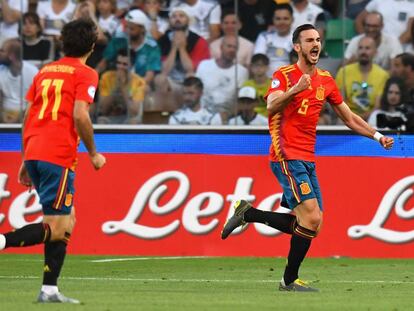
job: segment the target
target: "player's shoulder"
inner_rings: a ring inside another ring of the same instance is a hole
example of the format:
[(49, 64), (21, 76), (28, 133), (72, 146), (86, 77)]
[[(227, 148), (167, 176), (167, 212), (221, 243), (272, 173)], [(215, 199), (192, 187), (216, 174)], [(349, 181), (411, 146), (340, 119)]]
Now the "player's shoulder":
[(319, 68), (317, 68), (317, 74), (322, 77), (327, 77), (332, 78), (332, 76), (330, 72), (326, 70)]
[(294, 71), (296, 68), (297, 67), (293, 64), (289, 64), (291, 65), (287, 65), (279, 67), (278, 71), (282, 72), (283, 73)]

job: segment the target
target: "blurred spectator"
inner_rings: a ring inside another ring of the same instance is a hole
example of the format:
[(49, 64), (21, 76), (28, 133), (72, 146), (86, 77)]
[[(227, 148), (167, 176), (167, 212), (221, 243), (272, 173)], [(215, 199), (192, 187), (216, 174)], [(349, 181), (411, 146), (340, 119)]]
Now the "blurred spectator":
[(203, 125), (221, 125), (222, 121), (220, 115), (217, 113), (212, 112), (201, 106), (200, 100), (202, 96), (203, 90), (203, 83), (199, 78), (195, 77), (189, 77), (184, 80), (183, 85), (182, 107), (169, 117), (169, 124), (174, 125), (180, 124)]
[(168, 20), (160, 16), (160, 12), (163, 0), (145, 0), (144, 5), (144, 10), (148, 17), (151, 22), (150, 26), (149, 31), (151, 35), (155, 40), (159, 40), (159, 39), (167, 30), (169, 25)]
[(269, 78), (267, 73), (269, 69), (269, 59), (266, 55), (262, 54), (254, 54), (251, 60), (250, 69), (250, 79), (245, 82), (242, 86), (249, 86), (255, 89), (257, 94), (258, 104), (255, 108), (255, 111), (262, 115), (267, 117), (267, 105), (263, 97), (266, 93), (271, 83), (271, 78)]
[(404, 52), (406, 52), (410, 53), (414, 55), (414, 21), (413, 23), (411, 19), (409, 24), (410, 30), (410, 42), (404, 45)]
[(146, 28), (148, 24), (148, 19), (144, 13), (140, 10), (136, 9), (127, 13), (125, 18), (126, 24), (125, 32), (112, 38), (109, 42), (103, 53), (103, 58), (100, 62), (97, 67), (98, 72), (102, 72), (108, 68), (112, 67), (117, 55), (117, 51), (121, 49), (128, 49), (131, 57), (131, 62), (133, 65), (133, 70), (145, 80), (148, 86), (150, 85), (156, 73), (161, 70), (161, 59), (160, 50), (156, 42), (151, 38), (146, 36)]
[[(381, 124), (381, 117), (384, 121), (384, 116), (389, 117), (398, 117), (402, 119), (406, 119), (404, 115), (399, 108), (405, 103), (405, 88), (403, 80), (399, 78), (395, 77), (390, 77), (386, 82), (382, 95), (380, 99), (380, 108), (373, 111), (368, 120), (368, 123), (373, 126), (379, 128), (389, 128)], [(380, 122), (377, 123), (378, 117)], [(380, 115), (380, 117), (377, 116)]]
[(260, 33), (255, 43), (254, 55), (259, 53), (267, 55), (270, 61), (269, 69), (267, 73), (269, 77), (272, 77), (274, 71), (280, 67), (289, 64), (289, 54), (293, 47), (292, 40), (291, 42), (292, 34), (293, 12), (292, 7), (288, 4), (281, 4), (276, 6), (274, 12), (273, 23), (274, 29)]
[(182, 85), (185, 78), (194, 74), (199, 63), (203, 60), (210, 58), (209, 49), (207, 41), (192, 31), (188, 30), (190, 18), (185, 9), (176, 6), (170, 13), (170, 30), (160, 38), (159, 45), (161, 49), (162, 65), (162, 71), (155, 79), (155, 91), (163, 93), (174, 91), (174, 96), (181, 93)]
[(326, 16), (324, 17), (329, 18), (340, 18), (340, 15), (342, 11), (342, 1), (332, 0), (322, 0), (321, 3), (317, 3), (314, 1), (310, 1), (322, 7)]
[(37, 14), (32, 12), (28, 12), (23, 15), (22, 25), (23, 53), (23, 59), (29, 62), (39, 68), (55, 59), (55, 51), (54, 47), (53, 40), (49, 38), (43, 37), (42, 30), (39, 18)]
[(407, 53), (404, 53), (397, 55), (393, 61), (391, 69), (391, 75), (394, 77), (398, 77), (403, 79), (405, 85), (406, 91), (408, 97), (407, 99), (411, 105), (414, 105), (414, 55)]
[(213, 112), (220, 112), (222, 115), (222, 119), (226, 122), (229, 116), (235, 113), (235, 105), (236, 89), (242, 85), (248, 78), (248, 71), (244, 66), (235, 63), (235, 61), (237, 50), (237, 37), (229, 35), (223, 38), (221, 49), (221, 57), (217, 59), (211, 59), (202, 61), (199, 65), (196, 72), (196, 76), (202, 80), (204, 87), (204, 93), (202, 99), (202, 105)]
[(401, 37), (407, 29), (409, 17), (410, 18), (414, 16), (414, 2), (411, 0), (371, 0), (366, 6), (364, 10), (358, 15), (355, 21), (356, 29), (358, 33), (363, 33), (364, 29), (363, 24), (367, 13), (376, 11), (382, 14), (384, 27), (383, 29), (384, 33), (394, 36), (399, 38), (401, 43), (405, 43), (410, 41), (409, 38), (401, 38)]
[(75, 11), (76, 5), (70, 0), (39, 0), (37, 6), (37, 13), (40, 17), (41, 23), (43, 30), (43, 34), (47, 36), (51, 36), (57, 39), (60, 35), (62, 29), (65, 24), (72, 20), (73, 15)]
[(252, 42), (255, 42), (259, 34), (263, 31), (267, 31), (269, 26), (272, 25), (273, 18), (276, 5), (275, 1), (261, 0), (240, 0), (239, 3), (239, 9), (238, 13), (242, 24), (239, 34)]
[(26, 109), (27, 103), (25, 97), (34, 77), (38, 71), (37, 67), (25, 61), (21, 61), (21, 42), (17, 39), (9, 39), (5, 41), (0, 49), (0, 64), (4, 66), (0, 66), (0, 112), (1, 122), (8, 123), (17, 123), (21, 122), (24, 111)]
[(291, 4), (293, 11), (293, 22), (292, 29), (296, 29), (299, 26), (303, 24), (311, 24), (315, 26), (320, 34), (325, 32), (326, 24), (326, 17), (323, 9), (319, 6), (307, 0), (292, 0)]
[(346, 0), (346, 6), (345, 11), (346, 17), (351, 18), (349, 19), (355, 20), (358, 15), (361, 11), (363, 11), (366, 6), (370, 1), (371, 0)]
[(228, 123), (230, 125), (268, 125), (268, 119), (262, 115), (257, 113), (255, 110), (259, 103), (256, 90), (252, 87), (248, 86), (245, 86), (240, 89), (238, 93), (237, 110), (237, 115), (229, 120)]
[(18, 33), (18, 29), (19, 23), (23, 13), (26, 13), (28, 9), (28, 0), (0, 0), (0, 47), (4, 41), (11, 38), (17, 38), (19, 37)]
[[(210, 52), (213, 58), (219, 58), (221, 53), (220, 47), (224, 35), (238, 35), (239, 30), (241, 29), (241, 25), (240, 21), (238, 17), (233, 10), (227, 10), (223, 12), (221, 20), (221, 28), (223, 36), (213, 41), (210, 45)], [(238, 36), (238, 41), (237, 62), (247, 67), (250, 63), (251, 58), (253, 53), (254, 44), (250, 41), (241, 36)]]
[(129, 70), (130, 66), (130, 60), (126, 49), (122, 49), (118, 51), (116, 62), (116, 70), (110, 70), (102, 74), (99, 85), (99, 116), (96, 123), (105, 124), (136, 124), (141, 122), (143, 101), (145, 96), (145, 83), (144, 79)]
[(94, 21), (97, 27), (98, 38), (92, 53), (88, 58), (86, 64), (94, 68), (99, 63), (102, 58), (102, 55), (107, 43), (108, 43), (108, 38), (99, 24), (98, 20), (96, 16), (96, 8), (94, 2), (91, 0), (86, 0), (79, 2), (74, 11), (73, 19), (84, 18), (88, 18)]
[(374, 39), (370, 37), (362, 37), (358, 44), (358, 56), (357, 63), (347, 65), (339, 69), (336, 78), (337, 85), (343, 92), (345, 100), (350, 107), (352, 111), (359, 115), (365, 120), (367, 120), (371, 112), (377, 108), (378, 99), (381, 95), (386, 81), (389, 77), (389, 74), (379, 66), (373, 63), (373, 58), (376, 52), (376, 45)]
[(132, 7), (137, 8), (133, 0), (117, 0), (117, 9), (115, 14), (117, 18), (121, 19), (128, 11), (132, 9)]
[(220, 28), (221, 8), (218, 2), (214, 1), (204, 0), (178, 0), (176, 1), (172, 1), (170, 5), (170, 11), (177, 7), (184, 8), (190, 17), (190, 30), (196, 33), (200, 36), (207, 40), (208, 42), (212, 42), (220, 36)]
[(116, 30), (119, 25), (120, 21), (115, 15), (117, 7), (117, 0), (97, 0), (98, 23), (100, 27), (108, 39), (110, 39), (114, 35)]
[(356, 36), (351, 40), (345, 51), (344, 57), (347, 64), (351, 63), (356, 61), (357, 57), (358, 43), (363, 36), (367, 36), (373, 38), (376, 43), (377, 51), (374, 58), (374, 62), (385, 69), (389, 69), (392, 59), (403, 51), (399, 40), (395, 37), (382, 32), (383, 26), (383, 19), (381, 14), (377, 12), (371, 12), (366, 14), (363, 25), (364, 29), (364, 33)]

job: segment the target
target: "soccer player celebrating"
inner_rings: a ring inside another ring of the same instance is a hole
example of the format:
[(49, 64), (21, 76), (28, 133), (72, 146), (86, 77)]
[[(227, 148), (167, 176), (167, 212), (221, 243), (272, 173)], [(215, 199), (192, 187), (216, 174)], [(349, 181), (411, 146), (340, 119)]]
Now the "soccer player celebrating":
[(19, 182), (26, 186), (34, 186), (39, 196), (44, 216), (42, 223), (30, 224), (19, 229), (0, 236), (0, 248), (27, 246), (44, 243), (44, 265), (43, 284), (37, 302), (79, 303), (78, 300), (66, 297), (58, 291), (57, 282), (65, 257), (66, 249), (75, 221), (75, 214), (73, 205), (74, 185), (74, 170), (77, 160), (77, 148), (80, 136), (86, 147), (94, 169), (102, 168), (106, 161), (105, 157), (96, 151), (93, 135), (93, 129), (88, 110), (93, 100), (98, 81), (98, 74), (84, 63), (92, 52), (97, 38), (96, 26), (92, 20), (79, 19), (66, 24), (62, 30), (62, 40), (65, 57), (42, 68), (35, 77), (26, 97), (29, 103), (23, 122), (22, 133), (22, 154), (23, 158), (18, 177)]
[(239, 226), (252, 222), (259, 222), (291, 235), (291, 243), (284, 274), (279, 285), (279, 291), (319, 291), (298, 278), (299, 268), (310, 247), (312, 239), (316, 237), (322, 222), (322, 203), (321, 194), (315, 170), (315, 158), (314, 151), (318, 118), (325, 101), (329, 102), (340, 119), (351, 129), (360, 134), (376, 140), (386, 149), (390, 149), (394, 142), (393, 138), (384, 136), (368, 125), (364, 120), (349, 109), (329, 72), (320, 69), (316, 67), (321, 49), (321, 42), (320, 37), (314, 26), (307, 23), (296, 28), (293, 35), (294, 50), (298, 53), (298, 63), (288, 66), (280, 67), (273, 75), (273, 79), (265, 98), (269, 115), (269, 131), (271, 136), (270, 157), (272, 170), (283, 189), (283, 194), (281, 205), (294, 211), (295, 215), (263, 211), (253, 208), (247, 201), (241, 200), (236, 202), (234, 214), (225, 225), (222, 232), (222, 239), (226, 239), (231, 232)]

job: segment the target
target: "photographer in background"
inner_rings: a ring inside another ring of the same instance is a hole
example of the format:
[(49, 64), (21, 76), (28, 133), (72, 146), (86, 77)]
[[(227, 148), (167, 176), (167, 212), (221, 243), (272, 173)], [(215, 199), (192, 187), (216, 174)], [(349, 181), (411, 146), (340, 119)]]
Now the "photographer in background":
[(408, 108), (406, 87), (403, 80), (397, 77), (391, 77), (386, 82), (380, 101), (380, 109), (374, 110), (370, 116), (368, 122), (369, 124), (378, 128), (381, 128), (406, 131), (408, 126), (407, 122), (410, 115), (410, 109)]

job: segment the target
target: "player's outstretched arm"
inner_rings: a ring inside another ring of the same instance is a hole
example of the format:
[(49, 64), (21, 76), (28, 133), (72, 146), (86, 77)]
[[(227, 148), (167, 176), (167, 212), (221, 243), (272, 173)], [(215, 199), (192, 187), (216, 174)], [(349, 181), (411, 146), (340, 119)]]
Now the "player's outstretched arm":
[(376, 140), (386, 149), (391, 149), (395, 140), (391, 137), (388, 137), (383, 135), (378, 132), (373, 128), (359, 116), (351, 111), (347, 104), (343, 102), (343, 103), (339, 105), (333, 106), (334, 111), (343, 122), (347, 126), (359, 134)]
[(311, 78), (308, 74), (304, 74), (295, 85), (285, 92), (281, 91), (282, 90), (277, 90), (269, 94), (267, 101), (267, 109), (269, 114), (273, 114), (278, 113), (284, 110), (286, 106), (290, 103), (294, 96), (299, 93), (308, 88), (309, 88), (311, 82)]
[(76, 129), (78, 133), (88, 151), (89, 156), (93, 166), (97, 170), (104, 166), (106, 162), (105, 158), (101, 153), (97, 153), (94, 141), (92, 123), (89, 116), (89, 104), (85, 101), (75, 101), (74, 110), (74, 121)]

